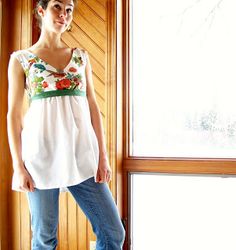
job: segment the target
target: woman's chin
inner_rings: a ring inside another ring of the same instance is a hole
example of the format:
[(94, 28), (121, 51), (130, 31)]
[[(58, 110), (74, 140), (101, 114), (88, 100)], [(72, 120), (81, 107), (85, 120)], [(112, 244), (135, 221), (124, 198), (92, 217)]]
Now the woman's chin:
[(57, 33), (61, 33), (65, 32), (67, 27), (65, 25), (63, 26), (58, 26), (60, 25), (56, 26), (56, 24), (53, 29), (54, 32)]

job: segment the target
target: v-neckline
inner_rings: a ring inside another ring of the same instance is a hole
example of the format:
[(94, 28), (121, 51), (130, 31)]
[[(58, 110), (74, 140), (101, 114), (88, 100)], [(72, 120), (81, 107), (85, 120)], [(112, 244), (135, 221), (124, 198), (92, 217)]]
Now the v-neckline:
[(63, 69), (59, 69), (55, 67), (41, 58), (37, 55), (29, 50), (26, 50), (26, 51), (42, 62), (47, 65), (48, 65), (54, 69), (58, 72), (65, 72), (65, 71), (69, 65), (70, 65), (74, 55), (74, 52), (75, 48), (72, 48), (72, 51), (70, 59), (68, 63)]

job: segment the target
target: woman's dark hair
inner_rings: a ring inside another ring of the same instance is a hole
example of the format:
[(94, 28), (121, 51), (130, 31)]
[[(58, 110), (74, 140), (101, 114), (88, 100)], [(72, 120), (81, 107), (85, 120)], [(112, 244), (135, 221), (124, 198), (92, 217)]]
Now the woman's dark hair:
[[(41, 25), (42, 25), (41, 21), (41, 17), (39, 15), (37, 10), (39, 6), (42, 6), (43, 9), (46, 10), (48, 5), (48, 3), (52, 0), (38, 0), (37, 3), (35, 10), (34, 8), (34, 13), (38, 23), (39, 28), (41, 29)], [(78, 0), (73, 0), (75, 6), (77, 4)]]

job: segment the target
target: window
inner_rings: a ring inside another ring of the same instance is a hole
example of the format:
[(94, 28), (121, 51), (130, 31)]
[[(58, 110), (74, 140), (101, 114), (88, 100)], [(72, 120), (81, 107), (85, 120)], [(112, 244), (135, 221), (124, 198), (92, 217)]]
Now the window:
[(130, 155), (136, 156), (161, 157), (230, 158), (236, 157), (236, 79), (235, 69), (236, 61), (236, 31), (235, 27), (236, 19), (235, 11), (236, 7), (236, 1), (218, 0), (209, 0), (205, 1), (197, 0), (150, 0), (144, 1), (139, 0), (131, 2), (130, 12), (131, 16), (130, 28), (131, 68), (131, 108)]
[[(172, 250), (171, 241), (165, 249), (162, 245), (161, 239), (156, 245), (149, 236), (154, 237), (155, 230), (147, 227), (148, 237), (138, 237), (149, 221), (153, 222), (160, 219), (158, 204), (168, 201), (163, 208), (163, 224), (159, 224), (157, 230), (161, 231), (162, 227), (169, 218), (170, 206), (174, 206), (178, 209), (172, 213), (175, 227), (180, 220), (179, 215), (183, 217), (183, 225), (193, 232), (199, 217), (204, 218), (205, 224), (201, 232), (209, 233), (209, 239), (202, 233), (199, 241), (195, 245), (197, 249), (217, 250), (223, 245), (219, 235), (224, 239), (225, 245), (221, 249), (231, 250), (236, 247), (233, 241), (233, 224), (224, 218), (228, 206), (234, 208), (235, 204), (228, 194), (229, 188), (235, 182), (234, 178), (219, 178), (223, 176), (236, 174), (236, 99), (234, 95), (236, 88), (236, 76), (234, 68), (236, 57), (236, 30), (234, 26), (236, 19), (234, 12), (236, 5), (233, 1), (223, 0), (146, 0), (131, 0), (124, 1), (126, 25), (124, 29), (126, 45), (125, 89), (127, 102), (125, 136), (129, 139), (125, 149), (124, 172), (130, 177), (125, 186), (131, 187), (128, 191), (125, 207), (129, 230), (128, 249), (134, 250), (145, 249), (153, 249)], [(191, 212), (191, 204), (186, 203), (186, 196), (195, 204), (192, 224), (187, 222), (189, 214), (180, 211)], [(184, 237), (179, 237), (179, 247), (174, 249), (194, 249), (194, 245), (184, 242)], [(163, 233), (162, 238), (167, 240), (171, 237), (167, 229)], [(218, 221), (221, 229), (217, 232), (212, 230)], [(171, 231), (173, 238), (175, 233), (180, 234), (176, 228)], [(179, 197), (180, 203), (176, 201), (175, 197)], [(206, 210), (201, 208), (207, 203)], [(209, 213), (215, 208), (214, 215)], [(224, 235), (222, 227), (227, 229)], [(187, 191), (181, 193), (179, 189)], [(197, 214), (199, 208), (203, 209)], [(151, 209), (156, 207), (156, 212)], [(196, 239), (192, 234), (192, 240)], [(219, 215), (217, 219), (215, 212)], [(210, 189), (215, 186), (215, 190)]]
[(132, 202), (131, 206), (132, 222), (132, 250), (142, 250), (146, 249), (155, 250), (200, 250), (232, 250), (236, 249), (235, 235), (236, 215), (236, 204), (235, 195), (236, 183), (235, 178), (227, 178), (186, 175), (185, 176), (175, 175), (131, 174), (132, 192)]

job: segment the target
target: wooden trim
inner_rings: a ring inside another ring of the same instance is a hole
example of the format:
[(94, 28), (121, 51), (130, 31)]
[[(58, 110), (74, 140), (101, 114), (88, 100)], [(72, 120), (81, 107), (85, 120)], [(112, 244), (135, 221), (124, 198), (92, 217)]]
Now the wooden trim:
[(8, 30), (9, 26), (8, 19), (9, 21), (9, 17), (7, 9), (8, 7), (8, 3), (6, 0), (2, 0), (0, 3), (1, 18), (0, 29), (1, 35), (0, 40), (1, 38), (0, 49), (0, 84), (1, 88), (0, 95), (0, 132), (1, 136), (0, 147), (0, 192), (0, 249), (6, 250), (8, 246), (9, 236), (9, 224), (7, 224), (8, 212), (9, 208), (8, 203), (9, 198), (8, 194), (8, 190), (9, 178), (7, 172), (7, 166), (9, 158), (10, 158), (7, 144), (6, 127), (6, 116), (7, 108), (6, 91), (6, 87), (7, 75), (6, 77), (7, 67), (6, 63), (8, 60), (8, 53), (9, 49), (7, 39), (9, 34)]
[(110, 164), (112, 168), (112, 178), (111, 189), (114, 197), (117, 198), (117, 192), (116, 183), (117, 185), (116, 172), (117, 167), (116, 164), (116, 117), (116, 65), (116, 8), (115, 6), (116, 0), (107, 1), (107, 63), (107, 67), (106, 65), (107, 70), (106, 81), (107, 85), (106, 92), (107, 108), (106, 112), (108, 117), (106, 125), (107, 130), (106, 131), (106, 138)]
[(123, 185), (124, 184), (123, 175), (123, 147), (124, 149), (123, 142), (123, 135), (124, 131), (123, 120), (123, 95), (124, 97), (123, 90), (123, 54), (123, 12), (123, 7), (122, 0), (116, 0), (116, 16), (117, 14), (116, 21), (117, 19), (116, 31), (117, 41), (116, 39), (117, 59), (117, 68), (116, 66), (117, 74), (117, 85), (116, 92), (117, 118), (116, 127), (117, 125), (117, 137), (116, 141), (117, 147), (116, 151), (117, 155), (117, 204), (123, 218), (124, 218), (123, 211), (123, 197), (125, 193)]
[(210, 160), (204, 159), (200, 160), (182, 159), (181, 160), (177, 159), (172, 159), (166, 160), (168, 159), (159, 160), (140, 158), (132, 158), (124, 160), (124, 170), (128, 172), (143, 172), (166, 173), (172, 173), (195, 174), (205, 174), (236, 175), (236, 160)]
[[(130, 41), (129, 18), (130, 0), (128, 1), (124, 0), (120, 0), (122, 8), (122, 22), (120, 23), (122, 31), (121, 31), (122, 49), (122, 75), (123, 85), (122, 83), (123, 89), (123, 118), (122, 116), (123, 122), (123, 137), (122, 135), (123, 143), (123, 157), (126, 159), (129, 155), (129, 143), (130, 139), (129, 135), (130, 127), (129, 119), (130, 115), (129, 105), (130, 101), (130, 83), (129, 85), (130, 79), (130, 46), (129, 39)], [(124, 158), (123, 161), (123, 220), (125, 224), (126, 233), (126, 237), (123, 248), (125, 250), (129, 249), (130, 243), (129, 217), (129, 210), (128, 201), (129, 197), (128, 182), (128, 172), (124, 168)]]
[(107, 78), (107, 101), (108, 99), (107, 108), (107, 113), (109, 118), (107, 120), (107, 136), (108, 148), (110, 153), (109, 157), (111, 165), (113, 168), (113, 179), (111, 188), (114, 195), (116, 199), (118, 208), (122, 217), (123, 217), (123, 167), (122, 163), (123, 159), (123, 75), (122, 50), (123, 52), (122, 23), (123, 22), (122, 15), (123, 11), (122, 6), (122, 0), (114, 0), (106, 2), (108, 3), (107, 10), (108, 15), (107, 19), (108, 27), (108, 44), (107, 53), (108, 51), (107, 70), (108, 73)]
[(124, 157), (129, 157), (130, 135), (130, 108), (129, 110), (130, 104), (130, 92), (131, 94), (130, 87), (130, 71), (131, 73), (130, 66), (130, 0), (127, 1), (123, 0), (123, 53), (123, 81), (124, 99), (123, 101), (124, 105), (123, 109), (124, 129), (123, 141), (124, 145)]
[[(118, 0), (122, 10), (122, 16), (120, 22), (117, 24), (119, 25), (118, 30), (121, 28), (121, 32), (116, 35), (119, 35), (118, 40), (120, 40), (122, 44), (121, 53), (122, 58), (121, 61), (122, 64), (120, 72), (122, 76), (123, 98), (122, 96), (123, 101), (122, 102), (123, 108), (122, 123), (123, 133), (122, 137), (123, 143), (123, 157), (128, 159), (129, 155), (129, 146), (130, 136), (129, 138), (130, 125), (129, 121), (130, 113), (129, 107), (130, 101), (130, 58), (130, 42), (129, 44), (130, 38), (129, 20), (130, 18), (130, 0), (126, 1), (127, 0)], [(130, 248), (130, 231), (129, 227), (130, 223), (129, 208), (129, 197), (128, 178), (129, 174), (123, 161), (123, 191), (122, 195), (123, 199), (123, 221), (125, 224), (126, 234), (126, 238), (124, 244), (123, 249), (126, 250)]]

